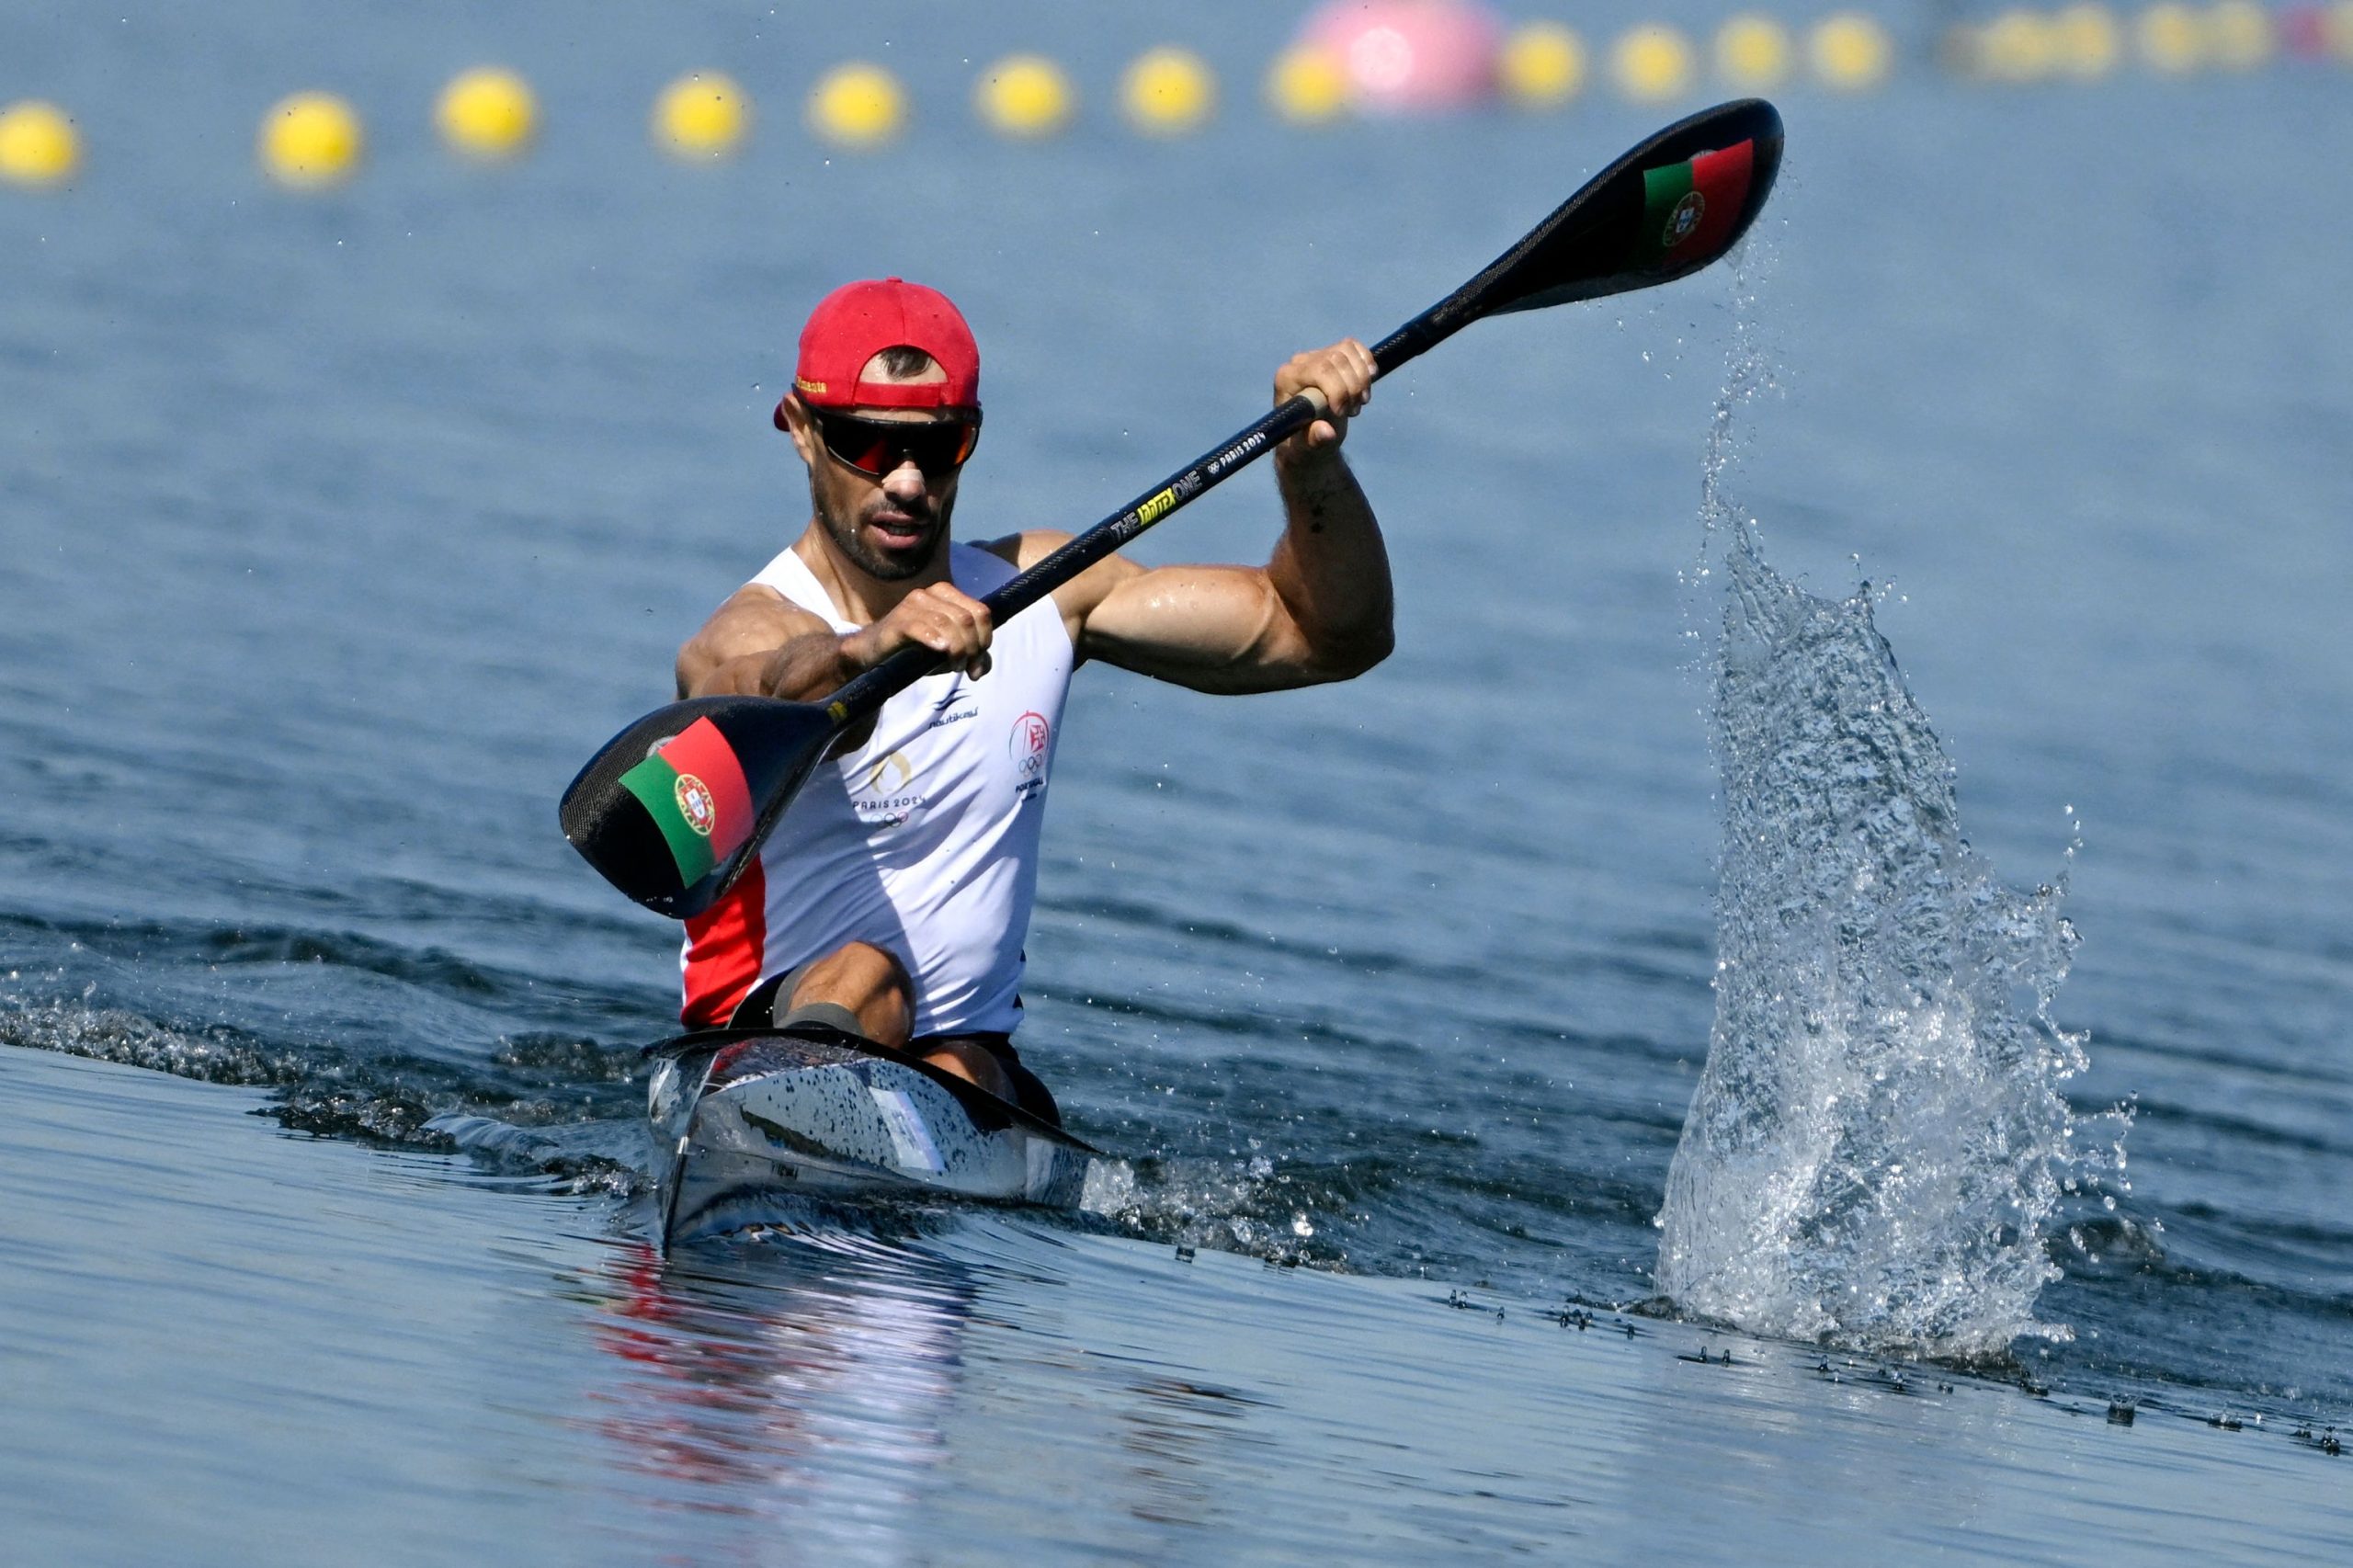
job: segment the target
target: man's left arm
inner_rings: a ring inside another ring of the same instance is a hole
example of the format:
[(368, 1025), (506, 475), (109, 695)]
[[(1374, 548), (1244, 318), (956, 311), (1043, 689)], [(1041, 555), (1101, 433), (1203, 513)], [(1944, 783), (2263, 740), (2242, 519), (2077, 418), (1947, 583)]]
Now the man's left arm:
[[(1273, 392), (1278, 404), (1312, 387), (1322, 393), (1331, 412), (1278, 447), (1273, 457), (1286, 526), (1266, 567), (1183, 565), (1147, 569), (1116, 557), (1092, 569), (1057, 596), (1081, 654), (1205, 692), (1236, 693), (1283, 689), (1354, 677), (1386, 658), (1393, 643), (1393, 594), (1386, 553), (1373, 514), (1341, 450), (1349, 420), (1368, 401), (1375, 367), (1365, 346), (1350, 338), (1328, 348), (1296, 356), (1278, 372)], [(1030, 535), (1021, 552), (1026, 565), (1032, 551)]]

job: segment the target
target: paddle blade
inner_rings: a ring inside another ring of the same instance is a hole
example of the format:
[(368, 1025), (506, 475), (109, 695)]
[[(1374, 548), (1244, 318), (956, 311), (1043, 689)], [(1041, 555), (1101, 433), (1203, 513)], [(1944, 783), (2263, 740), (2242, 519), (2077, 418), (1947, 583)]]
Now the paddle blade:
[(676, 703), (639, 720), (605, 744), (567, 788), (559, 809), (564, 836), (600, 874), (631, 900), (674, 918), (688, 919), (705, 911), (727, 891), (836, 736), (838, 725), (824, 706), (754, 697), (719, 697)]
[(1771, 191), (1780, 161), (1784, 135), (1779, 113), (1765, 100), (1748, 98), (1704, 110), (1661, 131), (1618, 159), (1473, 279), (1375, 351), (1384, 371), (1478, 318), (1608, 296), (1668, 282), (1702, 268), (1727, 253), (1745, 234)]

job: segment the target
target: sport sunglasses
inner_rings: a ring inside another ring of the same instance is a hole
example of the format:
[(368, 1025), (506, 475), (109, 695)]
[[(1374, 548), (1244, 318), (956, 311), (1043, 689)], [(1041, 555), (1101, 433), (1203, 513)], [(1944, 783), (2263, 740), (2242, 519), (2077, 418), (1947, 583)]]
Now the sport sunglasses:
[(953, 472), (968, 460), (977, 445), (982, 418), (978, 409), (960, 412), (954, 419), (937, 421), (900, 421), (878, 420), (813, 409), (810, 410), (827, 452), (844, 464), (871, 478), (884, 478), (910, 460), (929, 478)]

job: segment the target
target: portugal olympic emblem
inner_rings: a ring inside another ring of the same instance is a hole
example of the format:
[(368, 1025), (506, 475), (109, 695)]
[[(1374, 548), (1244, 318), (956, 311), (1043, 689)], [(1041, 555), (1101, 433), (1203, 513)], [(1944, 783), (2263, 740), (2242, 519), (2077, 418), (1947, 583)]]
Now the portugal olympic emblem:
[(1021, 777), (1026, 779), (1037, 778), (1044, 769), (1051, 741), (1051, 725), (1043, 716), (1034, 711), (1025, 711), (1013, 724), (1008, 748), (1009, 755)]
[(682, 773), (677, 778), (675, 788), (676, 800), (682, 817), (692, 831), (704, 837), (710, 837), (715, 823), (715, 801), (710, 788), (697, 776)]
[(1706, 203), (1704, 196), (1695, 188), (1684, 195), (1672, 210), (1661, 236), (1662, 248), (1671, 249), (1688, 240), (1698, 227), (1705, 212)]

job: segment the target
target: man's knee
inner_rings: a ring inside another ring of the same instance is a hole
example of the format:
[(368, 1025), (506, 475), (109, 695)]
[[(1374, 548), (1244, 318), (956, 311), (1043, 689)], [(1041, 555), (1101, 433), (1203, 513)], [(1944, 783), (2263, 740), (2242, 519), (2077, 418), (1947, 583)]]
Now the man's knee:
[(904, 962), (886, 950), (867, 942), (853, 941), (804, 967), (779, 1015), (781, 1019), (789, 1010), (823, 1004), (847, 1010), (858, 1020), (858, 1032), (887, 1044), (904, 1044), (912, 1028), (913, 982)]
[(937, 1045), (923, 1056), (927, 1062), (1008, 1101), (1015, 1099), (1015, 1085), (995, 1055), (976, 1043), (950, 1039)]
[(847, 1002), (852, 995), (861, 999), (896, 991), (903, 998), (912, 996), (912, 980), (904, 963), (896, 956), (870, 943), (854, 941), (805, 966), (796, 987), (794, 1000), (821, 989), (833, 1000)]

